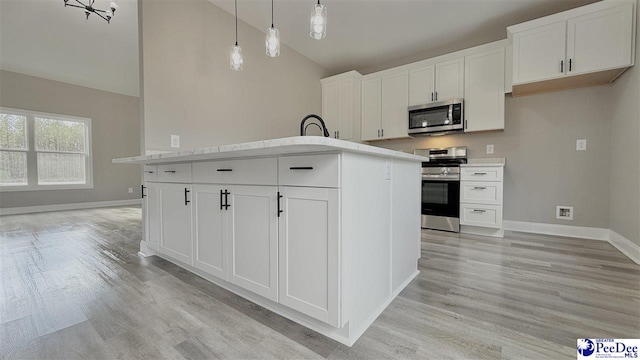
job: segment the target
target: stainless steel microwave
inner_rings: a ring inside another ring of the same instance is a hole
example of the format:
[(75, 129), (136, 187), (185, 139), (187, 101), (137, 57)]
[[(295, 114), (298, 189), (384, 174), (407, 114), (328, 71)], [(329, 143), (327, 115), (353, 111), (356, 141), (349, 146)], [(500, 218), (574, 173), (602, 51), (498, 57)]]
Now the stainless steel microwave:
[(412, 106), (408, 108), (408, 134), (412, 136), (433, 135), (439, 133), (460, 132), (464, 130), (464, 112), (463, 99), (457, 98), (423, 105)]

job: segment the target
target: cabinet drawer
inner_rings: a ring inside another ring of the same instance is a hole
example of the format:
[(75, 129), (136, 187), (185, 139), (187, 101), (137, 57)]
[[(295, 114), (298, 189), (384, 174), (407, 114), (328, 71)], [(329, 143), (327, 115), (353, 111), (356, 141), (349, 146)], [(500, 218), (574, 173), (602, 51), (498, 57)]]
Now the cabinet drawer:
[(330, 154), (326, 155), (293, 156), (279, 157), (279, 170), (278, 174), (279, 178), (279, 185), (292, 186), (319, 187), (340, 187), (339, 172), (339, 154)]
[(461, 184), (461, 203), (468, 203), (481, 204), (502, 205), (502, 195), (503, 191), (501, 182), (473, 182), (463, 181)]
[(158, 177), (158, 166), (156, 165), (144, 165), (143, 170), (143, 180), (146, 181), (157, 181)]
[(251, 159), (203, 162), (193, 163), (193, 182), (200, 183), (233, 184), (244, 185), (277, 185), (278, 167), (277, 162), (277, 158), (265, 158), (261, 159)]
[(495, 181), (502, 182), (503, 178), (503, 167), (461, 167), (461, 180), (482, 181)]
[(502, 206), (470, 204), (461, 204), (460, 209), (460, 225), (466, 225), (493, 228), (502, 228)]
[(191, 170), (191, 163), (177, 163), (179, 164), (174, 164), (158, 165), (158, 182), (176, 182), (187, 183), (191, 182), (192, 177)]

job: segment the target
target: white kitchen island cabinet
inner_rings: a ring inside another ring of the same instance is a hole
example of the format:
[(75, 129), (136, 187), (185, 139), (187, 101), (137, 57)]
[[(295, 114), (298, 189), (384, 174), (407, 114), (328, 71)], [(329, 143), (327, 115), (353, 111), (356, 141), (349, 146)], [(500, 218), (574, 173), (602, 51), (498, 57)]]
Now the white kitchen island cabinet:
[(351, 346), (417, 274), (417, 261), (420, 257), (420, 173), (423, 157), (340, 140), (318, 137), (294, 137), (163, 154), (116, 159), (115, 163), (145, 164), (145, 171), (157, 171), (157, 175), (145, 172), (144, 181), (149, 196), (144, 203), (144, 236), (139, 249), (143, 256), (157, 255), (253, 302), (344, 344)]

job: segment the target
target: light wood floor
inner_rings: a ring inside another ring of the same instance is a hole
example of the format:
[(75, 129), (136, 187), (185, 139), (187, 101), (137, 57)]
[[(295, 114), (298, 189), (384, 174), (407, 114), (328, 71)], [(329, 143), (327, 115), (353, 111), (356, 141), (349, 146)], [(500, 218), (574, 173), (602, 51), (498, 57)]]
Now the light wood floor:
[(203, 359), (207, 358), (370, 359), (404, 358), (415, 359), (469, 358), (474, 359), (576, 359), (576, 338), (640, 338), (640, 268), (606, 242), (512, 233), (500, 239), (427, 231), (423, 232), (423, 249), (419, 275), (386, 310), (352, 348), (346, 347), (238, 297), (157, 257), (143, 259), (136, 255), (141, 234), (140, 208), (101, 209), (0, 217), (0, 358), (94, 358)]

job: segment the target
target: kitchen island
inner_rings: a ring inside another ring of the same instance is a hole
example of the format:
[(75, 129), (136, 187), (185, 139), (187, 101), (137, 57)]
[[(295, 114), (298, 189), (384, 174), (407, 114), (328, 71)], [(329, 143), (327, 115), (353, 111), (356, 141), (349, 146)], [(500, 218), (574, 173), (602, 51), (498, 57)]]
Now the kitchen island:
[(269, 140), (169, 153), (114, 159), (114, 163), (144, 165), (143, 204), (144, 237), (140, 245), (140, 254), (144, 256), (157, 255), (257, 304), (344, 344), (351, 346), (418, 273), (417, 262), (420, 257), (421, 162), (428, 159), (420, 156), (334, 139), (308, 136)]

